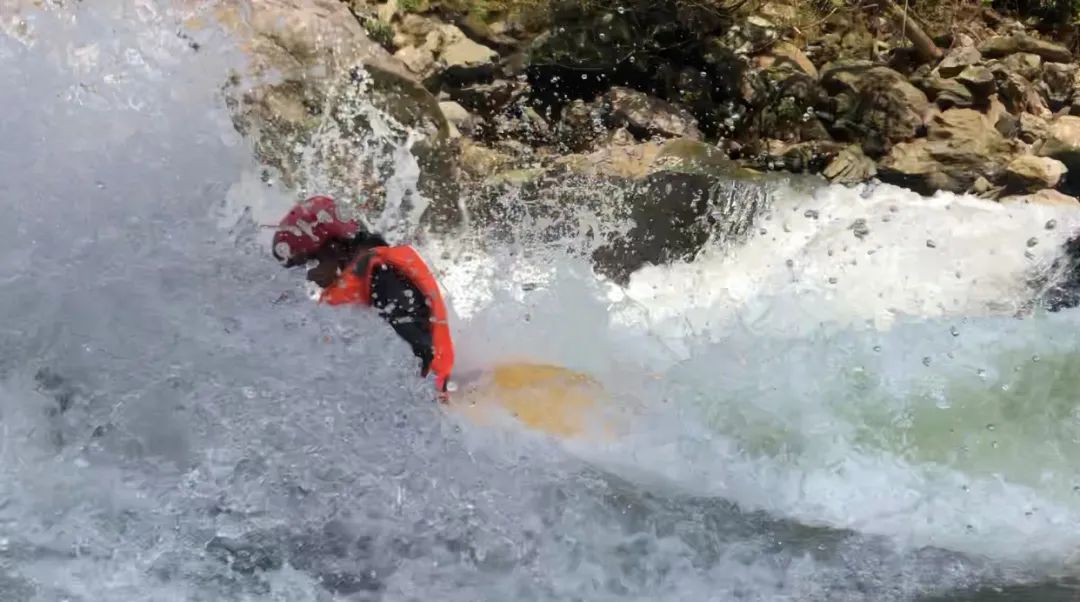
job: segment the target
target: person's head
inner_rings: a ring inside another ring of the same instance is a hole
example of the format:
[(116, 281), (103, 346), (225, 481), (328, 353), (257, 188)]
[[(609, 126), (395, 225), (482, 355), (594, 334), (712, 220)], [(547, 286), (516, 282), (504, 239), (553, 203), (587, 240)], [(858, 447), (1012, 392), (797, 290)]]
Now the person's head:
[(323, 196), (314, 196), (298, 204), (283, 218), (273, 239), (272, 253), (276, 259), (286, 267), (296, 267), (314, 261), (319, 263), (307, 272), (307, 278), (324, 288), (333, 283), (339, 273), (360, 249), (387, 244), (380, 235), (367, 232), (355, 221), (341, 219), (333, 199)]

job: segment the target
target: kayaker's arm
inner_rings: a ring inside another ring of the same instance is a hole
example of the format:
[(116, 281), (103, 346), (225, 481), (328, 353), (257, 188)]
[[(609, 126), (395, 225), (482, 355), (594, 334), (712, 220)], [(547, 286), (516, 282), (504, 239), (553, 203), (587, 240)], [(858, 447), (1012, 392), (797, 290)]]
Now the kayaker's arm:
[(427, 377), (434, 354), (430, 325), (431, 313), (426, 299), (418, 289), (391, 267), (384, 265), (374, 268), (371, 279), (372, 304), (383, 318), (387, 320), (397, 333), (401, 337), (411, 346), (414, 355), (421, 359), (421, 370), (423, 376)]

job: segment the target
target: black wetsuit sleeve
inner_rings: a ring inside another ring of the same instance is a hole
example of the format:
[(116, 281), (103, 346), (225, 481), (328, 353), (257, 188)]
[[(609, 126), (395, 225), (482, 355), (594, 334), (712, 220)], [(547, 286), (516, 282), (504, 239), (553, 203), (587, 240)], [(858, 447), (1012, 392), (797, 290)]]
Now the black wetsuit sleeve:
[(387, 265), (380, 265), (373, 270), (371, 280), (372, 304), (379, 313), (410, 346), (413, 352), (421, 361), (421, 372), (425, 377), (428, 373), (433, 357), (433, 347), (429, 303), (417, 287), (397, 271)]

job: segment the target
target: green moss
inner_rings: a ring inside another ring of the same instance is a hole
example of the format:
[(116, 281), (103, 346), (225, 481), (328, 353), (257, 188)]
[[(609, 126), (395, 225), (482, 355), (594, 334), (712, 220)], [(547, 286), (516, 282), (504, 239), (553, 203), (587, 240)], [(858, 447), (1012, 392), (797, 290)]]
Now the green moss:
[(408, 13), (419, 13), (426, 12), (430, 7), (428, 0), (398, 0), (398, 7), (401, 12)]
[(372, 18), (363, 20), (363, 25), (370, 39), (387, 49), (392, 51), (394, 33), (392, 27), (388, 24), (377, 19)]

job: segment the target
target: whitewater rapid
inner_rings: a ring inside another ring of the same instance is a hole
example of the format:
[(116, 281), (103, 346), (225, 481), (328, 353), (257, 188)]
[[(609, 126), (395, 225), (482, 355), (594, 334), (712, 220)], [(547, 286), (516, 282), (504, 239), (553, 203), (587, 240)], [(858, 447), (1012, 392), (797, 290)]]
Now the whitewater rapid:
[[(0, 106), (0, 417), (0, 591), (4, 600), (630, 600), (905, 600), (975, 585), (1040, 581), (1079, 572), (1080, 506), (1077, 312), (1029, 312), (1027, 278), (1045, 267), (1080, 224), (1076, 211), (1047, 206), (1006, 206), (953, 195), (922, 198), (894, 187), (779, 187), (750, 240), (733, 248), (716, 245), (684, 264), (644, 267), (623, 288), (595, 275), (588, 261), (554, 247), (479, 249), (456, 240), (429, 240), (420, 245), (446, 289), (462, 369), (514, 356), (552, 362), (595, 374), (631, 418), (629, 433), (615, 442), (558, 442), (519, 430), (484, 429), (435, 408), (405, 346), (374, 316), (315, 306), (306, 296), (300, 273), (279, 269), (267, 255), (265, 224), (276, 220), (298, 195), (262, 177), (247, 143), (234, 132), (218, 91), (229, 70), (244, 63), (229, 40), (208, 28), (193, 33), (203, 50), (195, 52), (166, 3), (116, 1), (26, 16), (25, 36), (0, 35)], [(402, 187), (415, 181), (415, 161), (401, 148), (388, 161)]]

